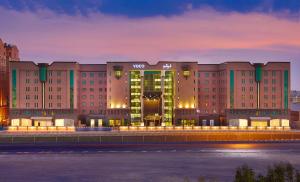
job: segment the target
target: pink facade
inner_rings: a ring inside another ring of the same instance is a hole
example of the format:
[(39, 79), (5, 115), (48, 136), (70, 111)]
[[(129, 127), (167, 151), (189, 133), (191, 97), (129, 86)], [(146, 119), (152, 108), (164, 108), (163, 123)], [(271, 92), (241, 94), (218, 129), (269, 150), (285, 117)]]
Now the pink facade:
[(107, 96), (107, 80), (106, 65), (91, 65), (81, 64), (80, 69), (78, 74), (79, 78), (79, 92), (78, 96), (79, 104), (78, 106), (80, 115), (95, 114), (105, 115), (106, 114)]
[[(206, 125), (208, 120), (212, 125), (226, 125), (232, 119), (258, 120), (267, 116), (271, 119), (289, 119), (289, 113), (290, 105), (287, 99), (290, 91), (290, 62), (272, 62), (265, 64), (252, 64), (248, 62), (227, 62), (220, 64), (199, 64), (195, 62), (159, 62), (153, 65), (143, 62), (109, 62), (105, 64), (79, 64), (75, 62), (56, 62), (44, 65), (47, 72), (47, 78), (41, 78), (42, 65), (37, 65), (32, 62), (11, 62), (10, 71), (15, 71), (16, 83), (13, 83), (12, 74), (10, 74), (10, 91), (14, 91), (13, 84), (16, 84), (16, 94), (10, 94), (10, 109), (16, 112), (10, 115), (13, 119), (17, 114), (31, 117), (22, 112), (28, 110), (32, 111), (36, 110), (42, 111), (36, 115), (46, 115), (54, 118), (62, 115), (73, 118), (88, 126), (91, 120), (100, 120), (111, 126), (120, 125), (138, 125), (149, 124), (148, 118), (154, 118), (154, 125), (179, 125), (187, 123), (193, 125)], [(58, 113), (63, 109), (67, 113)]]

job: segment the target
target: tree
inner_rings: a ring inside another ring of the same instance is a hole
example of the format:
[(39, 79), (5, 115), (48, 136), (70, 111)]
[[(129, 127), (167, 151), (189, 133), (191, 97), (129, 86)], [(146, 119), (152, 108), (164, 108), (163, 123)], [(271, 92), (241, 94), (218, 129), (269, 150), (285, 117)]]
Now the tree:
[(241, 166), (242, 167), (237, 168), (235, 176), (235, 180), (233, 181), (238, 182), (255, 182), (255, 174), (253, 170), (254, 169), (252, 169), (246, 165), (245, 164)]
[(272, 181), (281, 182), (298, 182), (298, 173), (293, 166), (289, 163), (281, 163), (273, 165), (273, 167), (269, 167), (266, 177), (266, 181), (269, 182), (274, 182)]

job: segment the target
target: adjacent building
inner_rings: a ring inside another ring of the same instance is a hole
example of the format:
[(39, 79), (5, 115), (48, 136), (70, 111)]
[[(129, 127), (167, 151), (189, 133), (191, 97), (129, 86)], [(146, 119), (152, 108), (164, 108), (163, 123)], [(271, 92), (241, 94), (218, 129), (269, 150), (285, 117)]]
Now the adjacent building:
[(182, 125), (186, 126), (199, 125), (267, 126), (289, 126), (290, 108), (289, 96), (290, 92), (290, 62), (253, 63), (245, 62), (227, 62), (220, 64), (199, 64), (195, 62), (171, 62), (165, 61), (152, 64), (145, 62), (108, 62), (104, 64), (79, 64), (75, 62), (54, 62), (50, 64), (36, 64), (32, 62), (19, 62), (15, 61), (10, 63), (10, 116), (11, 124), (15, 126), (41, 126), (83, 124), (90, 126), (166, 126)]
[(5, 43), (0, 39), (0, 125), (6, 125), (7, 123), (8, 118), (9, 92), (9, 61), (19, 61), (19, 52), (17, 47), (16, 46)]
[(294, 103), (300, 103), (300, 91), (293, 90), (292, 92), (291, 90), (291, 102)]

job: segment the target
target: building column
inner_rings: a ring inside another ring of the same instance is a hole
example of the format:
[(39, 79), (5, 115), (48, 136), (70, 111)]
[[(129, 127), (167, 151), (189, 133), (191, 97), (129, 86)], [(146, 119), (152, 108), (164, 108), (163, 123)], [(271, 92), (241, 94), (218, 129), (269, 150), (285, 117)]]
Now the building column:
[(165, 93), (164, 85), (165, 71), (164, 69), (161, 73), (161, 89), (162, 95), (161, 93), (162, 107), (162, 115), (161, 122), (165, 122), (164, 115), (165, 112), (163, 111), (165, 111), (164, 106), (165, 108), (164, 99), (164, 91)]
[(143, 122), (145, 126), (144, 119), (144, 109), (143, 111), (144, 105), (143, 95), (144, 93), (144, 70), (141, 70), (140, 73), (141, 85), (140, 83), (141, 87), (141, 93), (140, 97), (141, 105), (141, 122)]

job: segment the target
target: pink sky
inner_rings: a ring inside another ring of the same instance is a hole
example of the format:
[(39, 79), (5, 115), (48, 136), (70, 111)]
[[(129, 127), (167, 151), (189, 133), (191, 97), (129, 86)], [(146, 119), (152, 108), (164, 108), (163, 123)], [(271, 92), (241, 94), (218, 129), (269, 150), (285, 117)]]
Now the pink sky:
[[(155, 62), (159, 60), (190, 61), (198, 61), (202, 63), (212, 63), (228, 61), (249, 61), (253, 62), (278, 61), (292, 61), (293, 69), (300, 66), (300, 42), (300, 25), (299, 20), (292, 20), (272, 15), (253, 13), (244, 14), (236, 13), (220, 13), (210, 9), (204, 9), (191, 11), (179, 16), (130, 19), (126, 17), (105, 15), (100, 13), (92, 13), (87, 17), (79, 16), (58, 15), (48, 10), (40, 10), (37, 14), (28, 11), (20, 12), (0, 8), (0, 36), (4, 41), (14, 43), (19, 47), (22, 60), (32, 60), (38, 62), (50, 62), (54, 60), (63, 61), (78, 61), (82, 63), (102, 63), (106, 61), (144, 61)], [(293, 83), (292, 87), (300, 90), (300, 86), (295, 82), (299, 80), (300, 75), (293, 74)]]

